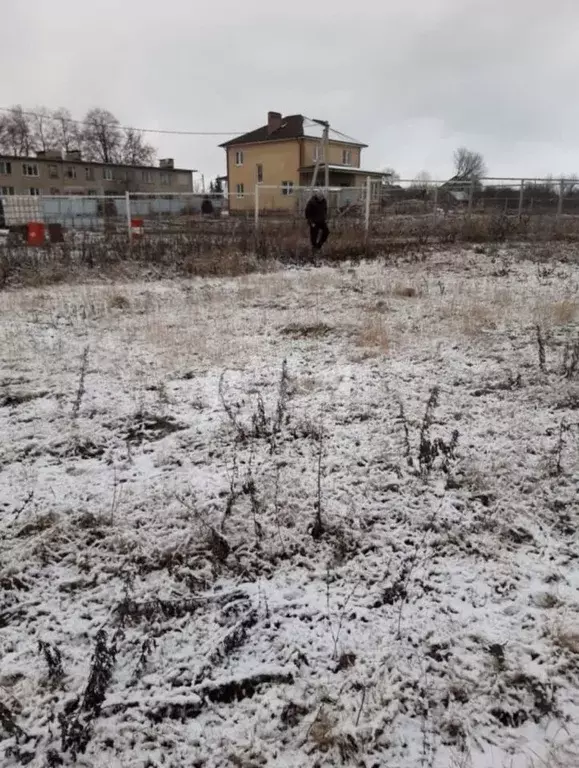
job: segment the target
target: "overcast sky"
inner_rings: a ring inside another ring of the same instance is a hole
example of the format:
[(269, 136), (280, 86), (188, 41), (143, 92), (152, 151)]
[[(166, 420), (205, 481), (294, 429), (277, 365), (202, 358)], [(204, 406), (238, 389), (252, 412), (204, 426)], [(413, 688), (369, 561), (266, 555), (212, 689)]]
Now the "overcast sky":
[[(4, 0), (1, 11), (0, 106), (66, 106), (79, 118), (93, 105), (110, 109), (124, 125), (182, 130), (244, 132), (264, 124), (268, 109), (330, 120), (332, 126), (371, 145), (363, 154), (363, 166), (372, 170), (392, 166), (408, 179), (424, 168), (435, 177), (447, 177), (451, 171), (453, 149), (462, 144), (482, 152), (492, 175), (527, 176), (579, 172), (579, 0), (432, 0), (356, 2), (349, 0), (20, 0)], [(216, 146), (227, 137), (180, 138), (149, 135), (160, 156), (173, 156), (179, 166), (201, 169), (208, 177), (225, 171), (224, 152)]]

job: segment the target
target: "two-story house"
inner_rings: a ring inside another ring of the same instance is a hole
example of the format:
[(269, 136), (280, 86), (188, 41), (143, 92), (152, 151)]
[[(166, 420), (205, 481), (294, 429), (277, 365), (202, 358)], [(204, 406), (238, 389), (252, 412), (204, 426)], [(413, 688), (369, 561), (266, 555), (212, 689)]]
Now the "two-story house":
[(260, 185), (259, 199), (262, 206), (274, 210), (293, 209), (297, 203), (296, 189), (311, 186), (316, 166), (318, 164), (317, 186), (324, 186), (326, 163), (328, 167), (329, 184), (330, 188), (365, 187), (369, 176), (372, 180), (374, 193), (378, 196), (383, 172), (361, 170), (361, 152), (367, 145), (349, 139), (330, 130), (326, 156), (323, 156), (322, 140), (315, 129), (306, 127), (310, 121), (302, 115), (292, 115), (284, 117), (279, 112), (268, 112), (267, 124), (219, 145), (226, 150), (228, 190), (230, 194), (229, 207), (232, 212), (247, 211), (255, 206), (254, 194), (256, 185)]

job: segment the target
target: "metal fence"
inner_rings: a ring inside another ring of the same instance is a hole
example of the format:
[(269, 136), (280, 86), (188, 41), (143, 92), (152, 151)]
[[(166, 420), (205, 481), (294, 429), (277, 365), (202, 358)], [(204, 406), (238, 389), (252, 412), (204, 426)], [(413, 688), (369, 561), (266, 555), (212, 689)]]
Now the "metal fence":
[[(117, 196), (0, 196), (0, 228), (15, 228), (33, 222), (59, 226), (66, 232), (122, 233), (130, 238), (145, 234), (174, 233), (223, 228), (226, 220), (248, 219), (256, 231), (272, 222), (303, 220), (304, 209), (312, 188), (287, 184), (278, 187), (259, 184), (249, 191), (207, 195), (196, 193), (165, 194), (133, 193)], [(472, 181), (431, 181), (403, 180), (387, 184), (368, 176), (363, 186), (331, 187), (325, 190), (330, 217), (335, 227), (358, 229), (367, 233), (384, 222), (399, 220), (423, 221), (429, 226), (462, 218), (548, 216), (556, 218), (579, 216), (579, 183), (574, 180), (489, 178)], [(202, 213), (202, 206), (208, 198), (210, 211)]]

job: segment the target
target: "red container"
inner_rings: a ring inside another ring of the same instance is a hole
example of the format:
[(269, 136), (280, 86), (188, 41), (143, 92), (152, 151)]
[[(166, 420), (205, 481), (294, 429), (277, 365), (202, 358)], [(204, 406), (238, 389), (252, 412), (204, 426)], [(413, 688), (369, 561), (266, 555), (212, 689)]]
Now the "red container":
[(144, 223), (143, 219), (132, 218), (131, 221), (131, 233), (132, 237), (141, 237), (144, 233)]
[(39, 246), (44, 244), (45, 240), (45, 225), (40, 222), (29, 222), (27, 225), (27, 244), (31, 246)]

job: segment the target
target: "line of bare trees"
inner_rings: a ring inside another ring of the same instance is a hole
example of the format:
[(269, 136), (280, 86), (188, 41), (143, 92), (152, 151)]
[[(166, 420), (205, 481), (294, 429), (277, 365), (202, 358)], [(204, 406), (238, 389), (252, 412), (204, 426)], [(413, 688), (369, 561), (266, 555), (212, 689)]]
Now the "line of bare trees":
[(62, 108), (52, 111), (42, 106), (27, 111), (18, 104), (5, 113), (0, 113), (0, 154), (22, 157), (33, 156), (36, 152), (54, 150), (63, 153), (80, 151), (84, 160), (108, 163), (119, 163), (133, 165), (153, 165), (156, 153), (155, 148), (146, 142), (143, 133), (131, 128), (121, 127), (118, 119), (108, 110), (97, 108), (89, 110), (82, 121), (74, 121), (68, 109)]

